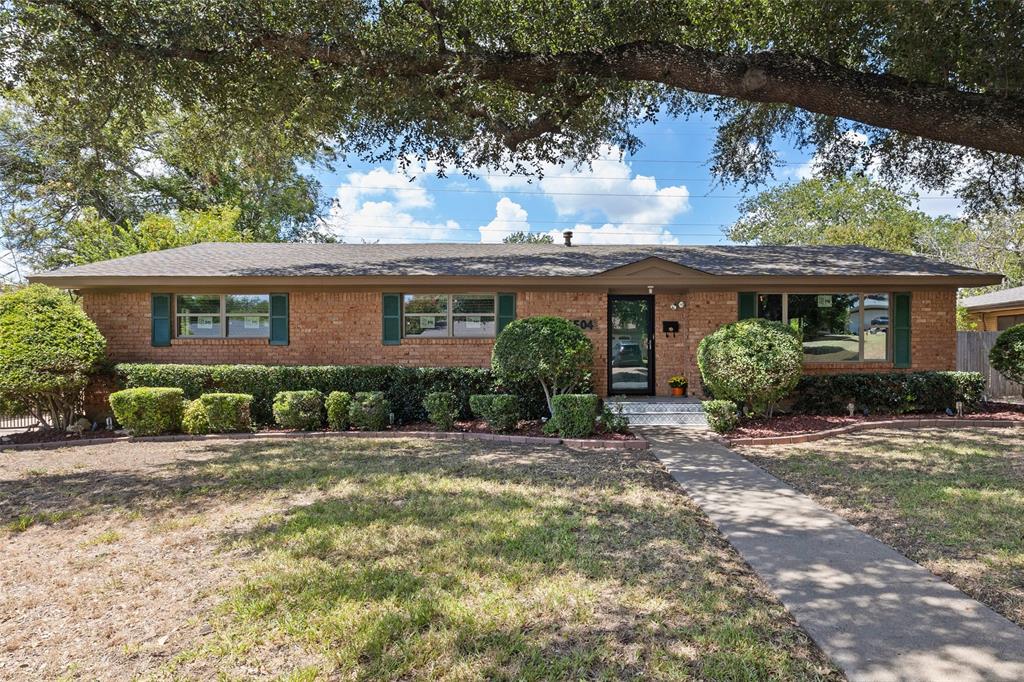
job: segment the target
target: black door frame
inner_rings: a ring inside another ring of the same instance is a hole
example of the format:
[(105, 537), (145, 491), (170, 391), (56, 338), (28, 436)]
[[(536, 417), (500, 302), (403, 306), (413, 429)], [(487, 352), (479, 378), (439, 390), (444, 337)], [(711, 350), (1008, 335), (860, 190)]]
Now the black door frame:
[[(607, 306), (607, 351), (606, 355), (607, 383), (608, 395), (655, 395), (655, 339), (654, 328), (655, 324), (654, 295), (609, 295)], [(617, 390), (613, 391), (612, 358), (612, 309), (614, 301), (620, 300), (646, 300), (648, 304), (647, 336), (648, 340), (648, 385), (646, 389)]]

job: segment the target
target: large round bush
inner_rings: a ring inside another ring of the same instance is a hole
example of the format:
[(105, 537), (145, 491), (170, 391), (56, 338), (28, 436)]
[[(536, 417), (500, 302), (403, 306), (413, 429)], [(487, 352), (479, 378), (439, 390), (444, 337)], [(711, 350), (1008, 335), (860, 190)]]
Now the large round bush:
[(1024, 323), (1007, 329), (1000, 334), (989, 354), (990, 365), (1004, 377), (1008, 380), (1024, 384)]
[(724, 326), (703, 339), (698, 346), (698, 363), (703, 380), (717, 399), (730, 400), (746, 406), (753, 411), (770, 417), (779, 401), (793, 390), (802, 375), (803, 352), (800, 337), (796, 331), (781, 324), (759, 319), (747, 319)]
[(509, 386), (535, 384), (539, 383), (544, 392), (549, 413), (553, 415), (552, 400), (553, 396), (577, 392), (588, 386), (593, 362), (593, 345), (583, 331), (564, 318), (548, 316), (536, 316), (511, 321), (497, 337), (492, 353), (492, 368), (500, 382)]
[(95, 325), (68, 295), (56, 289), (42, 285), (32, 285), (0, 296), (0, 405), (6, 412), (27, 411), (46, 425), (63, 430), (69, 425), (80, 402), (82, 392), (105, 353), (105, 341)]

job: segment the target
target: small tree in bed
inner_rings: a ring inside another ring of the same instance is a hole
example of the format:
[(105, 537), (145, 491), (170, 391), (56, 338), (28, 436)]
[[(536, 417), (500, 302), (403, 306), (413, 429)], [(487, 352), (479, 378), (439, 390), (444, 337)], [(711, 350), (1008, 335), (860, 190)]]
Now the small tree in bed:
[(552, 413), (552, 398), (557, 395), (572, 393), (589, 381), (593, 358), (593, 345), (582, 331), (563, 317), (537, 316), (511, 321), (497, 337), (492, 354), (492, 368), (501, 382), (511, 385), (539, 382), (544, 392), (549, 413)]
[(66, 294), (44, 285), (33, 285), (8, 294), (0, 295), (0, 410), (9, 413), (28, 412), (46, 426), (62, 430), (67, 428), (80, 401), (82, 392), (105, 352), (105, 341), (96, 326)]

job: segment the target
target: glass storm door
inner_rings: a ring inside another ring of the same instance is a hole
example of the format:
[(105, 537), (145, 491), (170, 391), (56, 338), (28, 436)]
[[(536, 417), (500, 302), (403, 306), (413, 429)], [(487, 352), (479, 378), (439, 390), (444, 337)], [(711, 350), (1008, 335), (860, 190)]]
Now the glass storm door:
[(652, 395), (654, 391), (654, 371), (653, 296), (609, 296), (609, 337), (608, 341), (609, 355), (609, 394), (633, 394)]

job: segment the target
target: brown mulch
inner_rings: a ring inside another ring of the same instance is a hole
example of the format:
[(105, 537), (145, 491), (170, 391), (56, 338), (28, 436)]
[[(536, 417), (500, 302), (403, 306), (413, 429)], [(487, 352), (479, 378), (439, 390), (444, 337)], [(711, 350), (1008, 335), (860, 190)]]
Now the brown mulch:
[(944, 413), (917, 413), (905, 415), (870, 414), (866, 416), (808, 415), (804, 414), (778, 415), (769, 420), (763, 418), (746, 420), (735, 430), (728, 434), (733, 438), (756, 438), (813, 433), (858, 423), (879, 421), (928, 419), (971, 420), (1012, 420), (1024, 422), (1024, 406), (1005, 403), (989, 403), (979, 407), (976, 411), (966, 414), (962, 418), (952, 417)]
[[(508, 435), (539, 437), (552, 437), (543, 431), (543, 422), (539, 420), (525, 420), (519, 422), (517, 428)], [(495, 433), (489, 427), (485, 420), (455, 421), (454, 431), (458, 432), (481, 433)], [(634, 440), (638, 437), (631, 432), (621, 434), (617, 433), (595, 432), (587, 439), (616, 441), (629, 440)], [(430, 422), (415, 422), (395, 427), (395, 431), (441, 431)]]
[(84, 432), (80, 434), (68, 433), (51, 429), (37, 429), (20, 433), (10, 434), (0, 439), (0, 445), (5, 444), (46, 443), (59, 441), (72, 442), (102, 438), (116, 437), (120, 434), (112, 430), (104, 429)]

